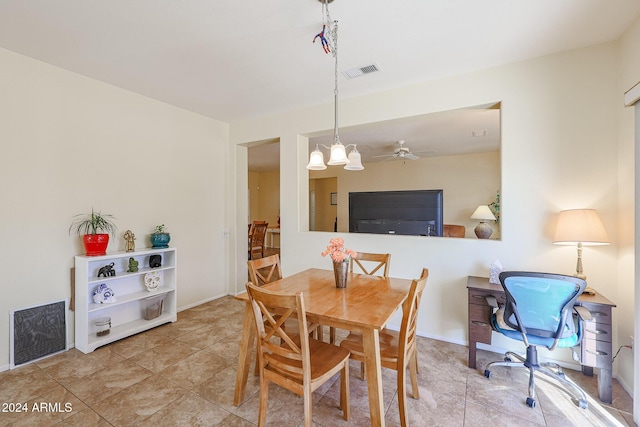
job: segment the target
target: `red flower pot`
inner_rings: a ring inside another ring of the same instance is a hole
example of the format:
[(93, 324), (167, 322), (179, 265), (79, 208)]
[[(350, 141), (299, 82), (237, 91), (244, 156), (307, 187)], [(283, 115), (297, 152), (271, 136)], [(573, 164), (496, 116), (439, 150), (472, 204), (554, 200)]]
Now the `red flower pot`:
[(83, 240), (87, 257), (88, 256), (95, 256), (106, 255), (106, 250), (108, 245), (109, 239), (109, 234), (87, 234), (83, 236)]

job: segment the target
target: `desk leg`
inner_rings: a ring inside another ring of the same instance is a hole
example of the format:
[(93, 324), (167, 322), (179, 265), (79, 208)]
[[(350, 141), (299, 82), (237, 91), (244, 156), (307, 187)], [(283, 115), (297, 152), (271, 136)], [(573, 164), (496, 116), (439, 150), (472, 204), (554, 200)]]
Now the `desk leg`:
[[(598, 397), (602, 402), (612, 404), (612, 368), (607, 369), (601, 368), (600, 367), (597, 380), (598, 382)], [(593, 367), (587, 366), (582, 366), (582, 374), (589, 376), (593, 376)]]
[(255, 335), (256, 336), (253, 315), (250, 302), (246, 303), (243, 325), (243, 332), (241, 342), (234, 396), (234, 405), (239, 406), (244, 399), (250, 366), (252, 351), (254, 347)]
[(611, 404), (612, 402), (612, 369), (608, 369), (600, 368), (598, 376), (598, 391), (599, 399), (603, 402)]
[(476, 341), (471, 341), (470, 339), (468, 349), (469, 349), (468, 362), (468, 367), (474, 369), (476, 369)]
[(384, 427), (385, 423), (381, 371), (380, 349), (379, 336), (379, 331), (375, 329), (363, 331), (363, 343), (365, 355), (365, 376), (367, 383), (370, 409), (371, 425)]

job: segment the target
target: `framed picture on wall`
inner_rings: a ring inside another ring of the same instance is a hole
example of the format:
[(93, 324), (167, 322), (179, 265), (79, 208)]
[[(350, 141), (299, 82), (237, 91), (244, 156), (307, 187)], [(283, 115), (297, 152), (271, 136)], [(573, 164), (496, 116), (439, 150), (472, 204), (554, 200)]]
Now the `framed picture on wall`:
[(330, 195), (330, 204), (333, 205), (337, 205), (337, 192), (331, 192)]

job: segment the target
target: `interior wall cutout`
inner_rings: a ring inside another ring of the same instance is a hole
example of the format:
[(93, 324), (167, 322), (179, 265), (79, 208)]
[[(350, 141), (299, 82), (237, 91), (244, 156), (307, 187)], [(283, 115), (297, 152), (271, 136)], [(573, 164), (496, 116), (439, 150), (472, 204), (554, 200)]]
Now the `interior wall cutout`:
[[(309, 170), (309, 186), (311, 191), (317, 180), (333, 178), (336, 180), (336, 190), (328, 190), (324, 195), (315, 188), (316, 216), (315, 217), (316, 228), (309, 227), (312, 231), (330, 231), (330, 227), (319, 227), (320, 222), (329, 223), (334, 218), (321, 218), (317, 211), (319, 202), (330, 196), (329, 191), (337, 192), (336, 231), (349, 232), (349, 193), (443, 189), (443, 223), (465, 226), (465, 238), (477, 239), (473, 231), (479, 221), (470, 218), (479, 205), (501, 205), (501, 102), (340, 129), (342, 144), (357, 144), (357, 150), (361, 153), (364, 171), (346, 171), (342, 166), (329, 166), (325, 170)], [(331, 146), (332, 130), (309, 135), (309, 152), (313, 151), (317, 144)], [(495, 221), (490, 224), (494, 231), (491, 239), (501, 239), (500, 221)], [(325, 162), (328, 160), (329, 150), (324, 150)], [(411, 156), (399, 156), (402, 153), (411, 153)]]

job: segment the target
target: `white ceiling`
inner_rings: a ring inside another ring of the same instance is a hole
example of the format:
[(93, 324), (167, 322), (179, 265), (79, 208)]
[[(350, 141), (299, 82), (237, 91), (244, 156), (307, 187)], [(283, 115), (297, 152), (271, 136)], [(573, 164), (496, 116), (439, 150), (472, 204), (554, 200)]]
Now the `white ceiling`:
[[(324, 53), (319, 43), (311, 42), (322, 26), (321, 2), (316, 0), (0, 0), (0, 46), (63, 68), (228, 123), (289, 110), (333, 102), (333, 57)], [(339, 21), (339, 63), (341, 71), (377, 62), (384, 71), (349, 80), (339, 75), (340, 98), (348, 98), (614, 40), (618, 38), (640, 15), (640, 0), (405, 0), (398, 2), (375, 0), (334, 0), (329, 7), (332, 19)], [(411, 138), (401, 135), (392, 139), (405, 139), (411, 147)]]

